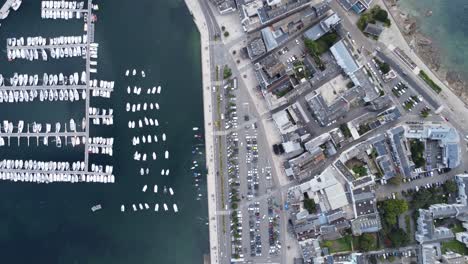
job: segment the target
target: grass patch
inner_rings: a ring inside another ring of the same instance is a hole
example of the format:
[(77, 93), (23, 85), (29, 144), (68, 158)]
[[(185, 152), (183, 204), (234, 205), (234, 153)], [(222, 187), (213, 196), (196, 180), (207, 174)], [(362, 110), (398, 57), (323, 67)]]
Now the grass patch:
[(419, 77), (423, 79), (436, 93), (440, 93), (442, 90), (442, 88), (435, 83), (425, 72), (421, 70), (419, 74)]
[(468, 255), (468, 250), (464, 244), (456, 240), (450, 240), (452, 241), (442, 242), (441, 244), (442, 248), (442, 252), (443, 254), (449, 251), (455, 252), (464, 255)]
[(352, 168), (352, 170), (358, 177), (362, 177), (368, 175), (368, 173), (367, 168), (361, 165), (362, 166), (356, 166)]
[(322, 247), (326, 247), (329, 249), (330, 253), (342, 252), (351, 251), (352, 249), (352, 243), (353, 239), (352, 236), (348, 235), (341, 238), (334, 240), (326, 240), (321, 243)]

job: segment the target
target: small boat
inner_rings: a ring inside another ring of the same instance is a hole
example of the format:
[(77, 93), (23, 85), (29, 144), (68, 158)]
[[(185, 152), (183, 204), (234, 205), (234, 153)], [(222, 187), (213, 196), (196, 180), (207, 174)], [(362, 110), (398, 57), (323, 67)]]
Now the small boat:
[(160, 94), (161, 92), (161, 86), (158, 86), (157, 89), (157, 94)]
[(157, 193), (158, 191), (158, 186), (156, 185), (154, 185), (154, 193)]
[(198, 131), (200, 129), (197, 127), (193, 127), (192, 130), (194, 131)]
[(147, 188), (147, 184), (146, 186), (145, 184), (142, 190), (142, 192), (146, 192)]
[(169, 153), (166, 149), (165, 154), (165, 159), (169, 159)]
[(155, 206), (155, 211), (158, 212), (159, 210), (159, 204), (156, 203)]
[(140, 202), (139, 204), (139, 209), (142, 210), (143, 210), (143, 206)]
[(128, 76), (129, 74), (129, 70), (127, 69), (125, 73), (125, 76)]
[(94, 206), (90, 209), (94, 212), (102, 209), (102, 206), (99, 204)]
[(137, 208), (135, 204), (132, 204), (133, 210), (136, 211), (137, 211)]
[(145, 205), (145, 209), (148, 210), (149, 209), (149, 205), (147, 203), (143, 204)]
[(121, 212), (125, 212), (125, 206), (123, 205), (121, 205)]
[(173, 204), (174, 213), (175, 211), (177, 213), (178, 212), (178, 208), (176, 204)]
[(136, 69), (133, 69), (132, 74), (134, 77), (136, 74)]
[(168, 207), (166, 203), (164, 203), (163, 206), (165, 211), (168, 211)]
[(166, 141), (166, 135), (164, 132), (162, 135), (162, 140), (165, 141)]
[(142, 70), (141, 73), (142, 77), (145, 78), (146, 76), (145, 72)]
[(171, 196), (174, 195), (174, 192), (172, 188), (170, 186), (169, 191), (169, 192)]

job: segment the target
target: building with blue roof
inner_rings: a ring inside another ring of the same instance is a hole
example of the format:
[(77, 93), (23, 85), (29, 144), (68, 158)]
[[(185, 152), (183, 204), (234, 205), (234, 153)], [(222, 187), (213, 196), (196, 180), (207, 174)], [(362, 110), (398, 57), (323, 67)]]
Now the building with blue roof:
[(338, 1), (343, 8), (348, 11), (351, 10), (359, 14), (363, 12), (368, 9), (373, 1), (374, 0), (338, 0)]

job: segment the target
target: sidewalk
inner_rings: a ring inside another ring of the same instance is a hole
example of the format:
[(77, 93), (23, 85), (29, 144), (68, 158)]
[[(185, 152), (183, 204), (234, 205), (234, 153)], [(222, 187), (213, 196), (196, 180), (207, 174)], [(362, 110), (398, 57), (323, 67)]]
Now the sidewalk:
[(211, 72), (210, 55), (210, 47), (206, 46), (209, 41), (209, 35), (205, 17), (201, 9), (199, 1), (195, 0), (184, 0), (193, 17), (200, 34), (202, 66), (202, 80), (204, 115), (205, 143), (206, 153), (207, 181), (209, 225), (210, 255), (210, 264), (219, 264), (218, 245), (218, 230), (216, 216), (216, 206), (217, 204), (215, 170), (214, 144), (213, 139), (212, 100), (210, 72)]

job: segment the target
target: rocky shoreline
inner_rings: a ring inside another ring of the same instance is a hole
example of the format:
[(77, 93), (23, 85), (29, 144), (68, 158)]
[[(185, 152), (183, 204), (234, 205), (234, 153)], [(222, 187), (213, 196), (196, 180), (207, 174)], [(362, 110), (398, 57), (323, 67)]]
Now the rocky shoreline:
[[(433, 72), (441, 80), (458, 96), (468, 105), (468, 77), (462, 77), (462, 74), (446, 67), (442, 65), (440, 49), (433, 41), (422, 33), (420, 29), (416, 18), (409, 15), (408, 12), (403, 11), (398, 5), (398, 0), (384, 0), (388, 8), (407, 42), (410, 46)], [(425, 11), (425, 15), (428, 16), (432, 15), (432, 11), (428, 9)]]

